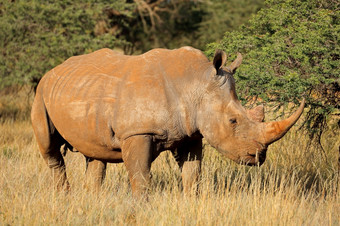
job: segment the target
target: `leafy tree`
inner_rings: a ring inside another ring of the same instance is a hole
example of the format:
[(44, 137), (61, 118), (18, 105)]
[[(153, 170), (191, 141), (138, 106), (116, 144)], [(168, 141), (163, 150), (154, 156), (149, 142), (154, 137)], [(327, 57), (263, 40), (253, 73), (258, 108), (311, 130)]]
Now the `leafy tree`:
[(235, 75), (237, 81), (238, 93), (243, 101), (255, 100), (266, 102), (274, 102), (281, 106), (291, 101), (298, 102), (304, 95), (308, 104), (305, 127), (309, 130), (311, 138), (316, 138), (319, 142), (322, 133), (327, 126), (328, 119), (331, 114), (339, 114), (340, 83), (339, 58), (340, 49), (339, 44), (340, 37), (339, 14), (339, 2), (334, 0), (266, 0), (266, 7), (261, 10), (252, 18), (247, 26), (243, 26), (240, 30), (227, 33), (219, 44), (214, 43), (208, 46), (207, 54), (212, 55), (215, 48), (223, 48), (233, 59), (235, 52), (241, 52), (244, 56), (243, 65)]
[[(94, 0), (86, 1), (75, 0), (47, 1), (26, 0), (6, 1), (0, 1), (0, 71), (0, 88), (6, 86), (14, 84), (31, 84), (36, 85), (41, 76), (47, 71), (71, 56), (87, 53), (103, 47), (113, 48), (127, 41), (123, 39), (118, 39), (114, 34), (115, 30), (109, 30), (104, 33), (98, 32), (98, 22), (106, 20), (108, 15), (102, 12), (107, 8), (115, 8), (123, 13), (127, 17), (131, 16), (129, 9), (135, 5), (122, 0), (114, 1), (114, 4), (109, 1), (102, 1), (98, 2)], [(123, 24), (124, 20), (119, 22)]]
[(262, 8), (264, 4), (264, 0), (231, 0), (227, 1), (223, 0), (208, 0), (204, 1), (200, 4), (200, 8), (205, 12), (203, 16), (202, 20), (196, 32), (198, 39), (195, 43), (198, 47), (205, 47), (209, 43), (219, 41), (223, 38), (225, 32), (229, 32), (231, 31), (238, 30), (240, 26), (247, 23), (251, 15), (255, 13)]

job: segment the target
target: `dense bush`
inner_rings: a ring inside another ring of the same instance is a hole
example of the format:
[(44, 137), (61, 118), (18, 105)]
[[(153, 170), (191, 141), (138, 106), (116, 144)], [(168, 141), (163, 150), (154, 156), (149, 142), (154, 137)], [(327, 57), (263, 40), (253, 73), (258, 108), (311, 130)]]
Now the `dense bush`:
[(71, 56), (87, 53), (104, 47), (119, 49), (128, 54), (141, 53), (156, 47), (175, 48), (185, 45), (192, 45), (201, 49), (207, 43), (222, 38), (223, 32), (234, 29), (247, 20), (251, 14), (257, 11), (262, 4), (263, 0), (256, 0), (249, 4), (246, 0), (233, 0), (226, 2), (219, 0), (196, 1), (182, 0), (117, 0), (113, 1), (103, 0), (69, 1), (71, 0), (48, 1), (26, 0), (0, 0), (0, 89), (7, 86), (22, 84), (36, 85), (42, 75)]
[(305, 126), (309, 129), (311, 137), (320, 139), (321, 133), (327, 126), (328, 119), (331, 114), (339, 114), (340, 95), (339, 78), (340, 74), (339, 67), (339, 57), (340, 51), (339, 42), (340, 38), (339, 13), (339, 2), (326, 0), (267, 0), (265, 8), (261, 9), (250, 21), (247, 26), (243, 26), (240, 30), (227, 33), (219, 44), (214, 43), (209, 46), (207, 53), (211, 56), (216, 48), (224, 49), (232, 59), (238, 51), (244, 55), (243, 65), (235, 76), (237, 81), (238, 93), (244, 102), (252, 100), (267, 102), (274, 102), (280, 106), (286, 105), (290, 102), (296, 103), (305, 96), (308, 104), (308, 111)]
[(1, 1), (0, 6), (0, 76), (0, 88), (10, 85), (17, 84), (31, 84), (35, 85), (42, 75), (47, 71), (71, 56), (87, 53), (102, 47), (112, 48), (125, 40), (118, 40), (115, 36), (108, 33), (97, 35), (95, 31), (97, 22), (105, 19), (105, 15), (102, 12), (105, 7), (114, 7), (123, 10), (130, 6), (121, 0), (110, 4), (104, 2), (100, 3), (95, 3), (95, 1), (71, 1), (67, 0), (57, 1), (35, 1), (17, 0), (15, 1)]

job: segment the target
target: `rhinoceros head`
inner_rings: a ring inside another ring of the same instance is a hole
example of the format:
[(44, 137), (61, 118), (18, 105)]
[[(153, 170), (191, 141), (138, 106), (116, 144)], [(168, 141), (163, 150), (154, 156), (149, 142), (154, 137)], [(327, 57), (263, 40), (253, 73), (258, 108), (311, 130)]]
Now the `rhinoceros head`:
[(207, 83), (205, 92), (202, 98), (198, 115), (198, 126), (201, 133), (209, 143), (225, 156), (239, 163), (251, 165), (260, 165), (265, 161), (267, 148), (270, 144), (284, 136), (287, 131), (293, 126), (303, 112), (304, 106), (304, 99), (296, 112), (285, 120), (272, 122), (263, 122), (263, 107), (261, 107), (248, 111), (240, 104), (235, 91), (235, 83), (233, 74), (240, 65), (242, 61), (242, 57), (239, 53), (236, 59), (230, 66), (226, 67), (224, 65), (226, 61), (226, 55), (223, 51), (217, 50), (212, 65), (206, 74)]

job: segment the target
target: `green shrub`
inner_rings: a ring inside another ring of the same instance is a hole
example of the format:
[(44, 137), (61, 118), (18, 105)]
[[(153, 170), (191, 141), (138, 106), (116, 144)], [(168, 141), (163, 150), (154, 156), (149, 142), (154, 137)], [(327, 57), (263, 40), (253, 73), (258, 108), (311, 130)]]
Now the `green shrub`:
[(107, 14), (103, 13), (103, 9), (108, 8), (113, 8), (122, 10), (128, 18), (129, 14), (126, 10), (131, 6), (122, 0), (111, 3), (104, 1), (97, 2), (93, 0), (87, 1), (71, 1), (67, 0), (55, 1), (15, 0), (17, 1), (1, 1), (0, 4), (0, 70), (0, 88), (13, 85), (24, 84), (29, 84), (36, 85), (39, 80), (45, 73), (71, 56), (87, 53), (104, 47), (113, 48), (126, 40), (122, 39), (118, 40), (115, 35), (110, 34), (110, 32), (96, 32), (97, 22), (107, 20)]
[(247, 26), (243, 26), (240, 30), (227, 33), (219, 44), (213, 43), (208, 46), (207, 54), (211, 56), (216, 48), (224, 49), (232, 59), (236, 52), (241, 52), (244, 57), (243, 64), (235, 75), (238, 92), (242, 101), (247, 102), (254, 100), (261, 102), (274, 102), (279, 106), (286, 106), (290, 102), (298, 103), (302, 96), (306, 98), (308, 111), (306, 117), (305, 125), (310, 133), (311, 138), (320, 138), (329, 121), (329, 116), (333, 114), (339, 114), (340, 81), (339, 60), (340, 49), (339, 44), (339, 1), (317, 0), (266, 0), (266, 7), (262, 9), (252, 18)]

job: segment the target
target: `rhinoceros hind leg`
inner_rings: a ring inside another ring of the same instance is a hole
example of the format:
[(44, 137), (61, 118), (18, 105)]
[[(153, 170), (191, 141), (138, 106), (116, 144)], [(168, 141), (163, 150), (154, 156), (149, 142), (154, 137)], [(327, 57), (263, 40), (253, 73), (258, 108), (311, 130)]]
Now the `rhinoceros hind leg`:
[(34, 103), (33, 103), (31, 115), (32, 123), (35, 135), (41, 154), (48, 166), (52, 171), (54, 183), (58, 189), (69, 189), (69, 184), (67, 180), (65, 164), (60, 150), (61, 146), (66, 142), (61, 136), (49, 118), (43, 102), (39, 97), (39, 93), (37, 93)]
[(182, 176), (183, 190), (185, 194), (197, 194), (198, 183), (200, 176), (201, 167), (202, 151), (202, 139), (196, 139), (198, 140), (185, 141), (177, 150), (172, 152), (182, 172)]
[(105, 178), (106, 171), (106, 167), (107, 163), (102, 161), (86, 157), (86, 187), (87, 187), (92, 190), (97, 191), (97, 192), (100, 191), (101, 186)]
[(152, 137), (149, 135), (137, 135), (128, 138), (122, 142), (122, 154), (123, 160), (128, 172), (129, 178), (131, 184), (132, 192), (134, 196), (139, 198), (146, 194), (150, 184), (150, 170), (152, 158), (152, 152), (153, 146)]

